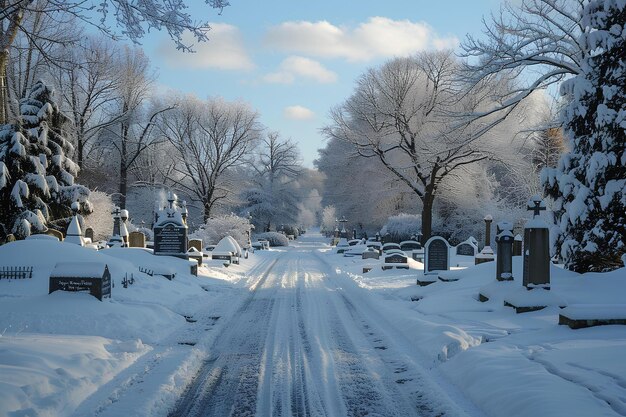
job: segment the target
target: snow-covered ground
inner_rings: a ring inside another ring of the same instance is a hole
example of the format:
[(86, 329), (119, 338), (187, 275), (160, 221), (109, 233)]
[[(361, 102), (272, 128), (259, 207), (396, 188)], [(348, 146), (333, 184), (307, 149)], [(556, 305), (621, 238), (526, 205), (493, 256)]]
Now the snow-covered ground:
[[(503, 299), (521, 287), (521, 264), (516, 260), (514, 267), (515, 282), (495, 284), (495, 262), (449, 272), (458, 282), (437, 282), (424, 288), (414, 285), (422, 264), (411, 261), (411, 269), (382, 271), (379, 261), (343, 257), (332, 252), (319, 234), (306, 233), (289, 248), (257, 252), (240, 264), (226, 268), (213, 260), (201, 268), (198, 278), (190, 275), (188, 262), (174, 258), (156, 257), (142, 249), (109, 249), (98, 252), (69, 244), (33, 239), (0, 246), (0, 266), (34, 266), (33, 279), (0, 281), (0, 416), (166, 416), (175, 408), (173, 415), (355, 415), (622, 416), (626, 416), (626, 326), (606, 326), (577, 330), (557, 325), (559, 304), (626, 304), (626, 270), (603, 274), (579, 275), (554, 267), (551, 294), (556, 305), (537, 312), (518, 314), (503, 305)], [(101, 302), (87, 294), (56, 292), (48, 296), (48, 277), (58, 260), (107, 262), (115, 282), (111, 299)], [(173, 280), (141, 273), (139, 267), (178, 274)], [(136, 283), (123, 289), (121, 278), (132, 271)], [(480, 291), (492, 297), (487, 303), (477, 301)], [(374, 268), (363, 275), (364, 264)]]

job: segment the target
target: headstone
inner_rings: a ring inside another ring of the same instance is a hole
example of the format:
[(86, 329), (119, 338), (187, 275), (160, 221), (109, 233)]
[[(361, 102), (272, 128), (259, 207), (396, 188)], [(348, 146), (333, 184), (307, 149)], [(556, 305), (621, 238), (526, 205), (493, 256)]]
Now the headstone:
[(424, 262), (424, 248), (420, 248), (422, 249), (413, 250), (412, 253), (412, 259), (419, 262)]
[[(64, 238), (63, 233), (62, 233), (59, 231), (54, 229), (48, 228), (45, 234), (52, 236), (53, 236), (59, 239), (59, 241), (63, 241)], [(7, 241), (9, 241), (8, 238), (7, 236)], [(13, 235), (8, 235), (11, 236)]]
[(513, 228), (512, 224), (508, 222), (500, 222), (497, 226), (498, 233), (496, 236), (497, 248), (496, 279), (499, 281), (512, 281), (513, 279), (512, 261), (514, 237), (512, 232)]
[(400, 247), (402, 251), (410, 251), (417, 250), (422, 248), (421, 244), (417, 241), (413, 240), (408, 240), (410, 241), (404, 241), (400, 243)]
[(546, 210), (545, 204), (539, 196), (533, 196), (528, 203), (528, 209), (534, 212), (533, 217), (525, 226), (524, 233), (523, 284), (526, 288), (530, 289), (538, 287), (546, 289), (550, 289), (550, 260), (549, 229), (547, 224), (539, 217), (540, 211)]
[(154, 226), (154, 255), (175, 256), (183, 258), (187, 258), (188, 242), (187, 236), (188, 228), (184, 221), (181, 213), (175, 206), (176, 197), (171, 191), (168, 195), (168, 206), (158, 212), (157, 220)]
[(91, 242), (94, 242), (94, 229), (90, 227), (87, 227), (85, 230), (84, 234), (85, 238), (87, 238), (91, 240)]
[(513, 249), (513, 256), (522, 256), (523, 239), (521, 235), (517, 234), (514, 238)]
[(449, 244), (445, 239), (439, 236), (434, 236), (427, 241), (425, 247), (425, 265), (424, 274), (435, 274), (439, 271), (444, 270), (449, 270), (450, 266), (449, 251)]
[(478, 251), (478, 248), (476, 244), (469, 239), (465, 241), (456, 246), (456, 255), (467, 256), (475, 257)]
[(55, 291), (87, 292), (100, 300), (111, 297), (111, 275), (107, 265), (99, 262), (62, 262), (57, 263), (50, 276), (49, 283), (49, 294)]
[(379, 259), (380, 255), (379, 251), (373, 248), (369, 248), (371, 249), (365, 250), (362, 254), (362, 259)]
[(124, 240), (124, 246), (127, 247), (129, 246), (129, 233), (126, 224), (129, 218), (129, 214), (128, 210), (124, 209), (120, 211), (120, 237), (121, 235), (123, 242)]
[(129, 233), (128, 239), (129, 243), (129, 247), (144, 248), (146, 244), (146, 240), (145, 236), (142, 232), (136, 231), (134, 231)]
[(203, 251), (202, 240), (203, 239), (189, 239), (188, 245), (189, 249), (194, 248), (199, 251), (201, 252)]
[(387, 263), (391, 263), (395, 264), (396, 263), (401, 263), (406, 264), (407, 262), (407, 258), (405, 255), (398, 253), (393, 253), (386, 256), (385, 255), (384, 262)]

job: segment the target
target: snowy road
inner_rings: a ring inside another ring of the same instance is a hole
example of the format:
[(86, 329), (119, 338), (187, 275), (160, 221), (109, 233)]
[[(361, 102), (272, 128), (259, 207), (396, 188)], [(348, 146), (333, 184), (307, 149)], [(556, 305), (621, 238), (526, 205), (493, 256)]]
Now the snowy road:
[(338, 274), (325, 262), (325, 255), (319, 252), (323, 245), (320, 235), (306, 238), (282, 252), (276, 252), (276, 257), (258, 277), (250, 280), (250, 295), (217, 336), (207, 359), (170, 416), (427, 416), (481, 415), (476, 409), (459, 395), (457, 391), (439, 378), (434, 377), (419, 363), (422, 359), (394, 325), (378, 315), (367, 299), (368, 295), (348, 278)]

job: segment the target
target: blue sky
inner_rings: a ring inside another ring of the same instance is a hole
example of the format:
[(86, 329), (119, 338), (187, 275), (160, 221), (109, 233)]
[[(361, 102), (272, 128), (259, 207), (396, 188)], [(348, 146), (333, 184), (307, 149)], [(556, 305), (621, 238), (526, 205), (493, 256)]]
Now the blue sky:
[(260, 113), (262, 123), (270, 129), (280, 131), (284, 137), (290, 137), (299, 144), (305, 165), (311, 167), (319, 148), (324, 147), (324, 140), (318, 130), (328, 122), (327, 115), (330, 108), (342, 102), (351, 94), (355, 79), (368, 68), (379, 64), (396, 55), (406, 55), (421, 50), (454, 46), (469, 33), (479, 35), (482, 27), (481, 18), (500, 7), (500, 0), (381, 1), (367, 0), (358, 1), (322, 0), (308, 2), (279, 0), (255, 1), (235, 0), (219, 15), (199, 0), (191, 0), (193, 16), (211, 21), (213, 27), (208, 43), (197, 45), (195, 54), (181, 54), (164, 33), (152, 33), (143, 40), (143, 47), (157, 70), (159, 89), (171, 88), (203, 98), (210, 96), (222, 96), (230, 100), (245, 100)]

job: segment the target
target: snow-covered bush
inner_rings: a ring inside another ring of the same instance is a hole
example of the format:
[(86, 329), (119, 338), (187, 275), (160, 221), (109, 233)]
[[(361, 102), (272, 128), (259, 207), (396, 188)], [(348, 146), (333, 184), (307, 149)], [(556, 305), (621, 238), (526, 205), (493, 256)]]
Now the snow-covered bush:
[(90, 195), (90, 201), (93, 207), (93, 212), (86, 216), (85, 217), (85, 223), (86, 227), (91, 227), (94, 231), (94, 238), (96, 241), (108, 239), (113, 230), (113, 221), (112, 214), (114, 207), (111, 196), (105, 192), (99, 191), (92, 191)]
[(67, 156), (73, 154), (73, 145), (64, 137), (69, 120), (59, 109), (52, 99), (52, 90), (39, 80), (32, 87), (24, 98), (20, 100), (20, 110), (19, 123), (0, 126), (0, 221), (9, 232), (13, 233), (19, 238), (24, 238), (35, 232), (43, 232), (52, 221), (63, 219), (71, 216), (71, 203), (79, 201), (82, 214), (90, 213), (92, 208), (88, 199), (89, 191), (86, 187), (74, 183), (74, 179), (80, 168)]
[(273, 247), (282, 246), (288, 246), (289, 242), (288, 238), (284, 235), (280, 233), (276, 232), (267, 232), (255, 235), (255, 240), (266, 240), (271, 244), (269, 245)]
[(626, 38), (623, 31), (626, 20), (626, 3), (622, 1), (592, 0), (586, 4), (582, 17), (582, 25), (585, 29), (577, 43), (587, 48), (581, 67), (581, 73), (561, 84), (561, 93), (572, 100), (562, 113), (566, 136), (572, 141), (572, 151), (563, 155), (556, 169), (547, 169), (542, 174), (547, 193), (555, 199), (555, 219), (560, 231), (556, 244), (567, 268), (579, 272), (613, 270), (622, 266), (621, 257), (626, 251), (626, 91), (626, 62), (623, 58), (626, 47)]
[(320, 228), (320, 232), (324, 234), (329, 235), (333, 233), (336, 226), (336, 210), (334, 206), (330, 205), (323, 208)]
[(389, 233), (393, 241), (398, 241), (398, 242), (410, 239), (412, 235), (418, 235), (421, 231), (421, 216), (402, 213), (397, 215), (389, 217), (387, 223), (382, 228), (380, 232), (383, 236)]
[(247, 246), (248, 237), (248, 233), (250, 226), (247, 218), (237, 216), (233, 214), (210, 218), (197, 230), (190, 234), (189, 238), (202, 239), (204, 244), (217, 244), (220, 240), (226, 236), (231, 236), (243, 247)]

